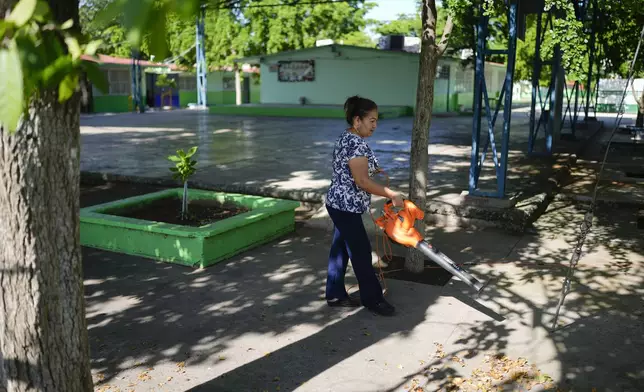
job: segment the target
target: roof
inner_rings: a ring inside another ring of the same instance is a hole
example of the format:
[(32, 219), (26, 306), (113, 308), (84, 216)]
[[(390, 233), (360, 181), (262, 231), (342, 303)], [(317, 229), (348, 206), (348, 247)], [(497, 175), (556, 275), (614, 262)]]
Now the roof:
[[(111, 56), (100, 54), (96, 55), (98, 56), (83, 55), (80, 57), (84, 60), (102, 64), (127, 65), (131, 65), (132, 61), (132, 58), (128, 58)], [(145, 60), (140, 60), (139, 63), (142, 66), (161, 67), (165, 67), (171, 69), (175, 69), (178, 68), (174, 65), (159, 63), (152, 62)]]
[(240, 63), (259, 64), (262, 60), (274, 57), (279, 57), (287, 55), (298, 54), (317, 51), (328, 50), (333, 51), (344, 49), (351, 49), (380, 54), (385, 53), (389, 55), (412, 56), (416, 57), (419, 53), (391, 50), (385, 50), (359, 46), (335, 44), (318, 46), (299, 49), (268, 54), (247, 57), (234, 60), (235, 62)]
[[(80, 56), (84, 60), (102, 64), (125, 65), (132, 65), (132, 58), (119, 57), (100, 54), (96, 56), (84, 55)], [(139, 64), (142, 66), (155, 67), (161, 67), (176, 71), (190, 72), (190, 67), (174, 64), (158, 63), (145, 60), (140, 60)], [(260, 71), (258, 67), (255, 67), (245, 63), (242, 67), (242, 72), (255, 73), (259, 74)], [(220, 67), (208, 67), (209, 71), (226, 71), (231, 72), (235, 69), (231, 66), (222, 66)]]
[[(386, 50), (382, 49), (358, 46), (337, 44), (332, 44), (330, 45), (318, 46), (274, 53), (247, 57), (234, 60), (236, 63), (259, 64), (264, 60), (271, 58), (318, 51), (325, 50), (330, 50), (331, 52), (340, 51), (345, 48), (367, 52), (389, 55), (393, 56), (418, 57), (420, 53), (409, 52), (398, 50)], [(459, 61), (459, 58), (454, 56), (442, 56), (441, 61)], [(486, 61), (486, 65), (505, 66), (504, 64), (494, 62)]]

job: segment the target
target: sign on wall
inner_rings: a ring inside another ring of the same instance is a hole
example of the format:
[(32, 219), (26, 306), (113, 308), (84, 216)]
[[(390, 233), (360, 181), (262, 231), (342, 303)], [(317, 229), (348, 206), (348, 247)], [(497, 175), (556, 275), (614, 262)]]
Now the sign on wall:
[(309, 82), (315, 80), (315, 60), (299, 60), (297, 61), (282, 61), (278, 62), (278, 80), (281, 82)]

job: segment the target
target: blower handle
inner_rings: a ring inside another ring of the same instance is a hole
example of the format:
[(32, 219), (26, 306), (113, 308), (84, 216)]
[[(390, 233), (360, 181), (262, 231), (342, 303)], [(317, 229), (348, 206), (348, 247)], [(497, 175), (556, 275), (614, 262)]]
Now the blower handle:
[(393, 207), (393, 201), (390, 199), (385, 202), (384, 206), (384, 210), (385, 214), (392, 217), (396, 217), (400, 218), (402, 222), (401, 225), (404, 230), (410, 230), (414, 225), (416, 220), (420, 220), (424, 219), (424, 212), (420, 209), (411, 201), (407, 199), (404, 199), (404, 205), (399, 211), (395, 212), (392, 210), (397, 207)]

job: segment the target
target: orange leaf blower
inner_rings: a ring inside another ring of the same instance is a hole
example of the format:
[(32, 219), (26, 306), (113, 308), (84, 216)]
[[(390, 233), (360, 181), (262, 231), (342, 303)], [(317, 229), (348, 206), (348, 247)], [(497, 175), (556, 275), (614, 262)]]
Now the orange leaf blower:
[(449, 258), (435, 247), (428, 243), (414, 227), (415, 221), (424, 219), (424, 212), (409, 200), (404, 200), (404, 207), (396, 213), (393, 209), (394, 207), (391, 199), (384, 204), (384, 215), (375, 220), (376, 225), (383, 229), (390, 239), (404, 246), (418, 249), (423, 254), (453, 275), (459, 278), (479, 293), (484, 285), (469, 273), (457, 265)]

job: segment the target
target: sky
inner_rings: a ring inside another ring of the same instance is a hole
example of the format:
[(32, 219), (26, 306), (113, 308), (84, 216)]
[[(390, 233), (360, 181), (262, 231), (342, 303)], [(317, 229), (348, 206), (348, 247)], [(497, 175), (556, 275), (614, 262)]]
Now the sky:
[(367, 18), (371, 19), (375, 19), (380, 21), (384, 21), (396, 19), (398, 14), (410, 14), (416, 12), (416, 0), (369, 0), (379, 5), (373, 9), (367, 14)]

